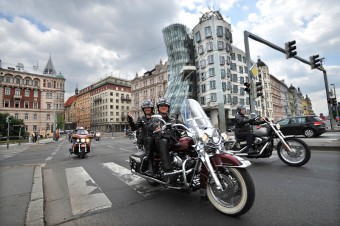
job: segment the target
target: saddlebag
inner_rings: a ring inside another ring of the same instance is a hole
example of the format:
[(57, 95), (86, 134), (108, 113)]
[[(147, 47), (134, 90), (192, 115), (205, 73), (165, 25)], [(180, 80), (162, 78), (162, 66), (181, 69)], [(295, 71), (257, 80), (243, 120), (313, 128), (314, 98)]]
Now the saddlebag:
[(147, 169), (147, 165), (145, 160), (144, 162), (146, 156), (146, 152), (144, 151), (140, 151), (134, 154), (130, 155), (130, 168), (139, 173), (143, 172)]

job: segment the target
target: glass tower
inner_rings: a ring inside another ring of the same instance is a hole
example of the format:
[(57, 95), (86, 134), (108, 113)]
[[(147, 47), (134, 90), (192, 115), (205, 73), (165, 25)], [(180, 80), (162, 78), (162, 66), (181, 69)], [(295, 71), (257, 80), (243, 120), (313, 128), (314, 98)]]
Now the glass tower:
[(192, 98), (196, 99), (195, 69), (191, 70), (187, 66), (194, 66), (194, 55), (193, 40), (191, 36), (190, 30), (184, 25), (180, 24), (173, 24), (166, 27), (162, 30), (164, 40), (166, 47), (168, 58), (168, 86), (164, 97), (168, 99), (171, 104), (170, 115), (179, 113), (180, 106), (183, 101), (188, 98)]

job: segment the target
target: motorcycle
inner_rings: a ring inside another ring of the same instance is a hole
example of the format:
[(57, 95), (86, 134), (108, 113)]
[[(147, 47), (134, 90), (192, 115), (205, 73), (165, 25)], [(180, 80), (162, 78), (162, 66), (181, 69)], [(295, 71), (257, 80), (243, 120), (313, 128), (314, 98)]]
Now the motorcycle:
[[(253, 144), (253, 148), (258, 151), (258, 153), (249, 155), (249, 154), (245, 152), (247, 147), (245, 141), (239, 140), (234, 137), (229, 137), (229, 139), (225, 142), (225, 146), (229, 153), (239, 156), (243, 157), (252, 158), (267, 158), (271, 156), (276, 144), (277, 153), (280, 159), (286, 164), (290, 166), (298, 167), (304, 165), (309, 161), (311, 156), (311, 152), (309, 146), (305, 142), (298, 138), (291, 136), (285, 136), (280, 130), (280, 124), (275, 124), (267, 118), (265, 118), (263, 124), (257, 126), (257, 129), (253, 132), (255, 136), (255, 140)], [(260, 118), (259, 116), (255, 116), (256, 120)]]
[(136, 131), (129, 131), (128, 134), (127, 133), (129, 139), (137, 139), (136, 136)]
[[(207, 198), (215, 208), (225, 214), (232, 216), (238, 216), (244, 214), (249, 211), (253, 204), (255, 199), (255, 189), (253, 181), (246, 169), (251, 163), (239, 157), (226, 152), (224, 145), (224, 140), (228, 136), (224, 133), (220, 133), (218, 129), (214, 128), (198, 102), (192, 99), (188, 99), (183, 104), (181, 108), (181, 113), (182, 119), (185, 124), (173, 124), (165, 122), (160, 115), (155, 115), (151, 118), (159, 120), (160, 129), (154, 133), (172, 134), (175, 132), (182, 134), (178, 139), (170, 135), (175, 140), (176, 144), (170, 147), (170, 153), (173, 171), (169, 172), (164, 171), (160, 156), (155, 152), (152, 160), (148, 160), (144, 149), (130, 156), (130, 162), (131, 172), (147, 180), (151, 185), (156, 186), (161, 185), (167, 188), (188, 192), (200, 190), (201, 196)], [(155, 174), (154, 176), (148, 176), (145, 172), (148, 168), (148, 161), (152, 161)]]
[(93, 137), (93, 135), (89, 134), (87, 130), (77, 130), (77, 132), (71, 136), (71, 141), (73, 144), (71, 148), (69, 150), (71, 155), (72, 154), (78, 155), (79, 158), (85, 158), (86, 154), (90, 152), (91, 150), (91, 141)]

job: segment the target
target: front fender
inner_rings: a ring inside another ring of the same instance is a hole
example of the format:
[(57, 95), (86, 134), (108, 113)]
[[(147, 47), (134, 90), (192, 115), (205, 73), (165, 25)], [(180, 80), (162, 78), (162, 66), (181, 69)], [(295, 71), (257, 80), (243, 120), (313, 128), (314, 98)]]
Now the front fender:
[(211, 163), (215, 171), (218, 167), (233, 167), (244, 168), (249, 166), (250, 165), (251, 165), (250, 161), (244, 159), (235, 155), (234, 155), (227, 153), (220, 153), (222, 154), (217, 154), (210, 157)]

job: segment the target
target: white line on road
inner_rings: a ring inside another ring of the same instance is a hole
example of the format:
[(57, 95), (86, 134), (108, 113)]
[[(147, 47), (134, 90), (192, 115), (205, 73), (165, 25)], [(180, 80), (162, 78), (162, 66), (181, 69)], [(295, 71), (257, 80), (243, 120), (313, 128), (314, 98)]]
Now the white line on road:
[(91, 177), (85, 170), (83, 167), (76, 167), (72, 168), (67, 168), (66, 171), (67, 181), (69, 189), (71, 206), (73, 215), (85, 213), (91, 211), (107, 208), (109, 208), (113, 205), (110, 201)]
[(52, 158), (52, 156), (48, 157), (44, 160), (46, 161), (50, 161)]
[(111, 171), (113, 175), (118, 177), (119, 179), (125, 183), (130, 186), (140, 194), (145, 197), (147, 197), (155, 193), (160, 190), (165, 190), (161, 187), (153, 187), (143, 178), (136, 175), (132, 174), (130, 170), (126, 168), (112, 162), (107, 162), (109, 163), (102, 163), (102, 165), (106, 167)]

